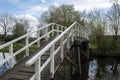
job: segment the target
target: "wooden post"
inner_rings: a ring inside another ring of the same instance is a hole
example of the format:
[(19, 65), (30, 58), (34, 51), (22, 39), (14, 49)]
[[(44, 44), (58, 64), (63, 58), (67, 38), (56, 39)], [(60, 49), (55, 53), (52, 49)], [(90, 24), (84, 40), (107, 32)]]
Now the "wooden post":
[(78, 31), (77, 35), (79, 38), (79, 27), (77, 23), (77, 33)]
[(77, 23), (75, 26), (75, 32), (76, 32), (75, 36), (77, 36)]
[(53, 32), (54, 28), (54, 24), (52, 24), (52, 29), (53, 33), (52, 31), (52, 37), (54, 37), (54, 30)]
[(71, 39), (72, 43), (74, 40), (73, 35), (74, 37), (74, 29), (72, 27), (71, 32), (71, 37), (72, 41)]
[(73, 40), (75, 36), (75, 27), (73, 27)]
[(13, 52), (13, 44), (14, 43), (10, 44), (9, 49), (10, 56), (12, 56), (12, 58), (10, 60), (10, 68), (13, 68), (14, 64), (14, 62), (13, 64), (14, 60), (13, 57), (14, 59)]
[(70, 46), (69, 37), (69, 31), (67, 34), (67, 48), (68, 50)]
[(64, 27), (61, 27), (61, 32), (65, 31), (64, 30)]
[(50, 69), (51, 77), (52, 78), (54, 78), (54, 46), (55, 48), (54, 44), (51, 49), (50, 57), (51, 59), (50, 63), (51, 65)]
[[(57, 26), (57, 30), (59, 31), (59, 26)], [(59, 35), (59, 32), (57, 32), (57, 35)]]
[(63, 39), (65, 38), (62, 37), (60, 41), (61, 50), (61, 54), (60, 57), (63, 63), (64, 55), (64, 48)]
[(41, 57), (39, 57), (39, 58), (35, 63), (35, 80), (41, 80), (41, 74), (40, 70), (41, 62)]
[[(29, 42), (29, 37), (27, 35), (26, 40), (26, 46), (28, 46)], [(27, 48), (26, 51), (26, 56), (29, 56), (29, 48)]]
[[(40, 38), (40, 31), (37, 31), (37, 38)], [(37, 43), (37, 47), (40, 47), (40, 39)]]
[(81, 74), (81, 62), (80, 51), (80, 47), (78, 45), (78, 60), (79, 64), (78, 62), (79, 66), (79, 74)]

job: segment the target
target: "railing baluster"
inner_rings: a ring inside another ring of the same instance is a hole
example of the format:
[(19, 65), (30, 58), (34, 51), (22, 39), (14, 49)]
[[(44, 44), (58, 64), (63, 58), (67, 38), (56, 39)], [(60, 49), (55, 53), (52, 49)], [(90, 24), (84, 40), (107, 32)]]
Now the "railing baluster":
[[(59, 26), (57, 26), (57, 30), (59, 31)], [(57, 35), (59, 35), (59, 32), (57, 32)]]
[[(75, 23), (71, 25), (71, 26), (66, 29), (61, 28), (61, 27), (62, 26), (58, 25), (52, 24), (50, 27), (46, 27), (45, 30), (46, 30), (45, 33), (49, 32), (49, 28), (51, 30), (55, 29), (56, 31), (57, 32), (47, 35), (47, 38), (51, 37), (52, 34), (52, 36), (59, 35), (59, 36), (52, 41), (46, 46), (36, 55), (25, 64), (28, 66), (30, 66), (35, 63), (35, 80), (40, 80), (41, 78), (41, 72), (43, 71), (43, 67), (44, 69), (50, 61), (50, 69), (51, 77), (53, 80), (55, 71), (55, 65), (54, 67), (55, 63), (55, 54), (58, 54), (56, 53), (60, 54), (60, 58), (61, 58), (63, 62), (64, 54), (64, 47), (65, 47), (64, 44), (65, 42), (67, 46), (67, 49), (69, 49), (71, 46), (72, 45), (70, 41), (72, 41), (70, 40), (74, 41), (74, 37), (80, 37), (82, 35), (84, 37), (88, 35), (84, 34), (84, 32), (80, 25), (79, 24), (75, 22)], [(41, 60), (40, 62), (41, 58), (41, 55), (44, 55), (50, 48), (50, 56), (48, 60), (46, 60), (48, 61), (42, 64), (44, 65), (41, 65)], [(60, 40), (60, 45), (55, 51), (55, 43), (58, 41)], [(58, 31), (64, 31), (60, 36)], [(52, 25), (52, 29), (50, 28)], [(59, 50), (60, 52), (60, 53), (58, 52)], [(53, 25), (54, 25), (54, 29), (53, 26)]]
[(13, 62), (14, 62), (13, 57), (14, 58), (13, 53), (13, 44), (10, 44), (9, 48), (9, 52), (10, 54), (13, 58), (12, 59), (11, 57), (10, 64), (10, 68), (13, 68), (14, 64)]
[(77, 23), (77, 35), (79, 38), (79, 25)]
[(71, 32), (71, 39), (73, 40), (71, 40), (73, 44), (74, 38), (74, 29), (72, 27)]
[(62, 28), (61, 26), (61, 32), (65, 31), (64, 30), (63, 26)]
[[(37, 31), (37, 38), (41, 37), (40, 36), (40, 31)], [(37, 47), (40, 47), (40, 39), (37, 43)]]
[(63, 32), (63, 27), (61, 27), (61, 32)]
[[(29, 37), (27, 35), (26, 40), (26, 46), (28, 46), (29, 42)], [(29, 46), (26, 50), (26, 56), (29, 56)]]
[[(54, 30), (54, 24), (52, 26), (52, 30)], [(52, 37), (54, 37), (54, 31), (52, 33)]]
[(39, 57), (39, 58), (35, 63), (35, 80), (41, 80), (41, 74), (40, 70), (41, 62), (41, 57)]
[(75, 32), (76, 32), (75, 36), (77, 36), (77, 23), (75, 26)]
[[(47, 26), (46, 28), (46, 33), (45, 34), (49, 32), (49, 28)], [(50, 33), (47, 37), (46, 35), (46, 39), (47, 41), (50, 37)]]
[(54, 49), (55, 45), (53, 45), (51, 49), (50, 58), (51, 56), (51, 62), (50, 60), (51, 64), (50, 70), (51, 74), (51, 78), (54, 78)]
[(73, 40), (75, 36), (75, 27), (73, 27)]
[(68, 30), (67, 37), (67, 48), (68, 50), (70, 46), (69, 37), (70, 32)]
[(64, 44), (63, 43), (64, 39), (63, 41), (64, 37), (62, 37), (60, 41), (61, 51), (61, 53), (60, 57), (63, 63), (64, 53)]

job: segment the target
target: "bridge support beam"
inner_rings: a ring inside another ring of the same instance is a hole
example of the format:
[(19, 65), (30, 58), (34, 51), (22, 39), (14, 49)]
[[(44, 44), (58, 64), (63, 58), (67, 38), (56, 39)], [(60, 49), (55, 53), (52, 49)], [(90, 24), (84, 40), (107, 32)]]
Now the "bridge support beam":
[(78, 60), (79, 68), (78, 66), (79, 70), (79, 74), (81, 74), (81, 60), (80, 53), (81, 55), (80, 51), (80, 47), (78, 45)]

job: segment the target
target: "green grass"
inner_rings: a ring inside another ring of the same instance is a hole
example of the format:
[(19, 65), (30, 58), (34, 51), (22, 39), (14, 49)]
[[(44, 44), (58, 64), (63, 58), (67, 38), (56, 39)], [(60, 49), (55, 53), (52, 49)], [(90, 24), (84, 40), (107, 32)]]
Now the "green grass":
[[(13, 51), (14, 53), (19, 50), (25, 46), (24, 43), (14, 43), (13, 46)], [(25, 50), (21, 52), (16, 56), (16, 60), (18, 61), (21, 61), (22, 57), (23, 59), (26, 54), (26, 50)], [(29, 53), (32, 54), (33, 54), (36, 49), (38, 48), (36, 44), (34, 44), (30, 47), (29, 48)], [(7, 53), (9, 53), (9, 46), (6, 47), (2, 49), (0, 49), (0, 52), (4, 52), (3, 51)]]
[[(13, 52), (15, 52), (24, 47), (25, 45), (22, 43), (14, 43), (13, 46)], [(37, 50), (37, 45), (35, 44), (31, 46), (29, 50), (31, 51), (29, 52), (33, 52), (36, 48)], [(0, 53), (1, 52), (3, 51), (8, 53), (9, 51), (9, 47), (8, 46), (2, 49), (0, 49)]]
[(89, 47), (89, 48), (93, 49), (97, 49), (98, 45), (96, 44), (91, 44), (90, 42)]

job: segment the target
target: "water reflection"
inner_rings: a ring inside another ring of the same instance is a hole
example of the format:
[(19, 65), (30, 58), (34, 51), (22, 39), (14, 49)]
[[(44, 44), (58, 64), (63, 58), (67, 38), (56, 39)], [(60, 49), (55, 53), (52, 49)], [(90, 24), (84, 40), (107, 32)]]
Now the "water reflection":
[(120, 62), (118, 58), (105, 58), (99, 57), (101, 58), (94, 59), (91, 61), (89, 61), (89, 66), (88, 75), (88, 79), (85, 80), (120, 80)]
[[(0, 66), (0, 75), (1, 75), (9, 69), (10, 69), (10, 61), (6, 62), (5, 64), (1, 65)], [(0, 60), (1, 62), (4, 58), (3, 59), (3, 55), (0, 51)], [(9, 55), (8, 53), (5, 53), (5, 54), (6, 59)], [(15, 61), (12, 63), (16, 64), (16, 61), (14, 57), (13, 61)]]

